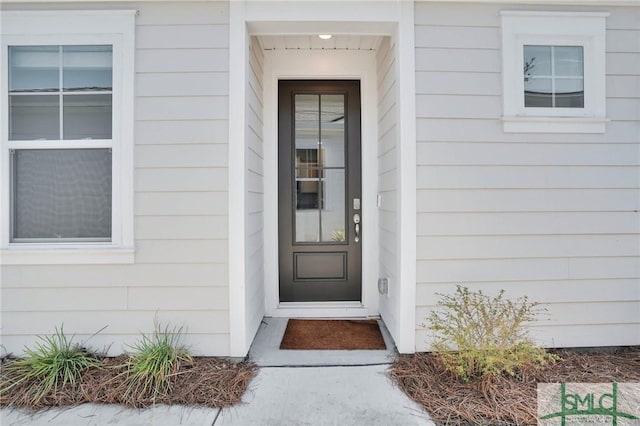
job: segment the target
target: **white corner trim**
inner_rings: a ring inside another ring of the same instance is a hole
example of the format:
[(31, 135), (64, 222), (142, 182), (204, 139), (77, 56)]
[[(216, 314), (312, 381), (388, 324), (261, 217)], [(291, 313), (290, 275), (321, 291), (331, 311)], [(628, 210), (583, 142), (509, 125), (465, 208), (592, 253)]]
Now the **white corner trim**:
[(396, 345), (400, 353), (414, 353), (416, 334), (416, 233), (416, 190), (417, 186), (416, 175), (416, 129), (415, 62), (414, 11), (413, 2), (400, 2), (400, 19), (398, 24), (397, 45), (397, 72), (399, 84), (398, 99), (398, 119), (400, 134), (398, 161), (400, 195), (399, 206), (400, 228), (398, 246), (400, 250), (399, 274), (400, 288), (400, 302)]
[(228, 4), (230, 9), (229, 40), (229, 69), (234, 71), (229, 73), (229, 136), (228, 143), (229, 149), (228, 178), (229, 225), (228, 229), (229, 261), (229, 322), (230, 356), (244, 357), (248, 352), (246, 315), (245, 256), (245, 195), (246, 190), (245, 179), (245, 116), (248, 40), (245, 16), (245, 1), (232, 1)]
[(55, 264), (133, 264), (135, 260), (135, 253), (134, 249), (129, 247), (109, 248), (59, 248), (53, 249), (48, 247), (43, 249), (25, 248), (16, 248), (4, 249), (0, 251), (0, 265), (32, 265)]

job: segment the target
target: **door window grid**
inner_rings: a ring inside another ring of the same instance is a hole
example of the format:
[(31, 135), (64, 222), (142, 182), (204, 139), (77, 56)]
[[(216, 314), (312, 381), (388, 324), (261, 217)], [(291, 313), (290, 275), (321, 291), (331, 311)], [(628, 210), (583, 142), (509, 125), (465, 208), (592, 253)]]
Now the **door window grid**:
[(296, 151), (296, 188), (297, 192), (296, 203), (297, 210), (313, 210), (320, 208), (320, 168), (322, 164), (322, 151), (317, 149), (299, 148)]
[[(296, 179), (295, 192), (295, 242), (305, 242), (345, 243), (346, 238), (345, 227), (345, 173), (344, 160), (346, 144), (344, 138), (344, 95), (320, 94), (297, 94), (294, 98), (295, 111), (294, 134), (296, 135), (294, 165)], [(332, 132), (337, 134), (337, 138), (330, 136)], [(306, 137), (312, 141), (301, 141)]]

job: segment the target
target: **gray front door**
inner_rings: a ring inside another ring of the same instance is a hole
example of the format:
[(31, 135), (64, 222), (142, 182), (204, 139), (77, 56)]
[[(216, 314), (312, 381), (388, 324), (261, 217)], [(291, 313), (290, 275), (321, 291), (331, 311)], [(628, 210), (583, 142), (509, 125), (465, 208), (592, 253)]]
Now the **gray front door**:
[(279, 290), (281, 302), (339, 301), (361, 301), (361, 256), (362, 230), (366, 223), (361, 211), (361, 151), (360, 82), (352, 80), (342, 81), (310, 81), (279, 81), (278, 115), (279, 163)]

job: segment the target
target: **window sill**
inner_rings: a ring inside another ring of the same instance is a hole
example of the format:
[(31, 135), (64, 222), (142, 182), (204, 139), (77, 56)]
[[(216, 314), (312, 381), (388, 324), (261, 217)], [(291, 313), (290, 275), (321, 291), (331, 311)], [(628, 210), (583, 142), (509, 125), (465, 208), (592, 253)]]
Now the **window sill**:
[(503, 130), (507, 133), (605, 133), (606, 128), (606, 124), (609, 120), (603, 117), (550, 117), (528, 116), (503, 116)]
[(80, 247), (76, 246), (72, 247), (47, 247), (40, 245), (36, 247), (32, 246), (28, 247), (12, 247), (0, 249), (0, 264), (5, 265), (26, 265), (49, 264), (130, 264), (134, 263), (135, 255), (134, 249), (130, 247)]

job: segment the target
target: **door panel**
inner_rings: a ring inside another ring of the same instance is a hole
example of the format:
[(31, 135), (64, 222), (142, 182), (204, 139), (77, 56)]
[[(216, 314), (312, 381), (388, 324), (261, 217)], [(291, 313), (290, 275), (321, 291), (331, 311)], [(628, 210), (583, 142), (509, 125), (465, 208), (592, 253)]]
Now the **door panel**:
[[(279, 244), (280, 302), (325, 301), (361, 301), (361, 243), (353, 218), (356, 214), (361, 216), (360, 205), (361, 192), (360, 81), (325, 81), (292, 80), (279, 82), (278, 114), (279, 164)], [(359, 235), (363, 223), (358, 223)]]

